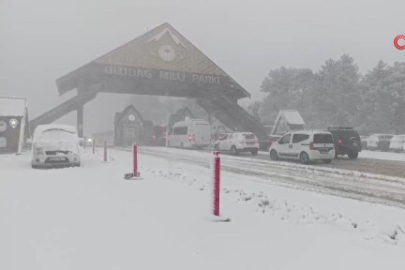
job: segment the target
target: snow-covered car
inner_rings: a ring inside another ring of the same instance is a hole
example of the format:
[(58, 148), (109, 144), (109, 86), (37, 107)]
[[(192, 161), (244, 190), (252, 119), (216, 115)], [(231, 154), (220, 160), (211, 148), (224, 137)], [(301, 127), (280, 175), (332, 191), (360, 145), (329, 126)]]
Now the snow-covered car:
[(33, 168), (46, 167), (73, 166), (80, 166), (80, 150), (79, 139), (75, 127), (66, 125), (41, 125), (36, 128), (34, 135), (32, 147), (32, 159), (31, 163)]
[(362, 149), (366, 149), (367, 147), (367, 141), (369, 137), (370, 136), (361, 135), (360, 137), (361, 145)]
[(393, 137), (395, 135), (391, 134), (372, 134), (367, 141), (367, 149), (371, 150), (375, 150), (388, 151), (389, 149), (390, 141)]
[(389, 149), (396, 152), (400, 152), (404, 150), (405, 136), (405, 135), (395, 135), (391, 140), (390, 142)]
[(242, 152), (249, 152), (253, 155), (257, 155), (259, 150), (259, 142), (257, 138), (253, 133), (249, 132), (234, 132), (232, 133), (227, 133), (221, 137), (221, 138), (218, 142), (217, 150), (225, 152), (229, 152), (234, 155), (236, 155)]
[(335, 151), (333, 135), (327, 131), (311, 131), (301, 130), (299, 131), (289, 132), (276, 142), (271, 145), (269, 151), (270, 159), (273, 160), (283, 159), (300, 160), (302, 163), (307, 164), (313, 161), (319, 160), (325, 163), (330, 163), (335, 157)]

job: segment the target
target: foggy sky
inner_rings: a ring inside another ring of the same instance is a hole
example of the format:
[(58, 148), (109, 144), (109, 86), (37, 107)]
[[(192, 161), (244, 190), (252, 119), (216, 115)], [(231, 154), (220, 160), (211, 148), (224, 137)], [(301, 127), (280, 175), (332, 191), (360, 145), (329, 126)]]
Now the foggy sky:
[(375, 66), (380, 59), (391, 64), (395, 61), (405, 61), (405, 51), (397, 51), (393, 45), (393, 39), (400, 34), (405, 34), (405, 1), (375, 1), (357, 0), (323, 1), (319, 0), (293, 1), (246, 1), (224, 0), (209, 1), (173, 0), (117, 0), (113, 1), (101, 0), (35, 0), (0, 0), (0, 95), (22, 96), (28, 98), (32, 118), (52, 108), (67, 98), (58, 96), (55, 80), (60, 77), (163, 23), (168, 22), (237, 81), (258, 100), (261, 82), (271, 69), (281, 67), (307, 67), (317, 71), (327, 58), (337, 58), (346, 52), (352, 56), (363, 73)]

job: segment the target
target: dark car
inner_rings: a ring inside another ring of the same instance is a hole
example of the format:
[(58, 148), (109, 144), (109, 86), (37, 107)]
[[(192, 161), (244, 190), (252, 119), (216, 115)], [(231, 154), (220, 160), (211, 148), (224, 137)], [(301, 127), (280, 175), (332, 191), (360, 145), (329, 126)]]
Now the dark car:
[(166, 126), (158, 125), (152, 127), (152, 136), (151, 145), (154, 146), (166, 146), (166, 141), (167, 137), (166, 134)]
[(334, 138), (335, 150), (335, 157), (347, 155), (351, 159), (355, 159), (358, 157), (358, 153), (362, 151), (361, 141), (360, 137), (357, 131), (350, 127), (330, 127), (327, 131), (331, 132)]
[(275, 142), (277, 141), (283, 136), (281, 135), (269, 135), (269, 140), (261, 141), (259, 141), (259, 148), (260, 150), (268, 152), (270, 147), (274, 141)]

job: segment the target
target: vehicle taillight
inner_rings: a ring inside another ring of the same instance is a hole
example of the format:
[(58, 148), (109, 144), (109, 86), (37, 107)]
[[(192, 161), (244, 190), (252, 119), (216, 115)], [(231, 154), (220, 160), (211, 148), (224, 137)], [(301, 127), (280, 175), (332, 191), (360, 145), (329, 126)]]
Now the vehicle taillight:
[(315, 148), (313, 144), (314, 143), (310, 143), (310, 150), (315, 150)]
[(342, 140), (338, 140), (338, 144), (341, 145), (343, 144), (343, 141)]

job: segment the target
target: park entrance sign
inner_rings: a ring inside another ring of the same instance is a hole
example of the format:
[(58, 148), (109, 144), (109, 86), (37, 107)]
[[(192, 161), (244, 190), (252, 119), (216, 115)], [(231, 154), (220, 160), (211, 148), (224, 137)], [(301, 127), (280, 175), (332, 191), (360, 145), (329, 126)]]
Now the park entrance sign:
[(259, 138), (263, 139), (267, 137), (266, 131), (260, 123), (237, 104), (238, 99), (251, 96), (248, 92), (169, 24), (166, 23), (158, 27), (79, 68), (56, 80), (58, 91), (62, 95), (77, 88), (77, 96), (47, 112), (30, 122), (32, 128), (38, 125), (52, 122), (70, 112), (76, 110), (79, 135), (83, 135), (83, 106), (88, 102), (96, 97), (99, 92), (112, 93), (119, 93), (139, 95), (151, 95), (195, 98), (202, 107), (232, 129), (250, 131), (256, 134)]

